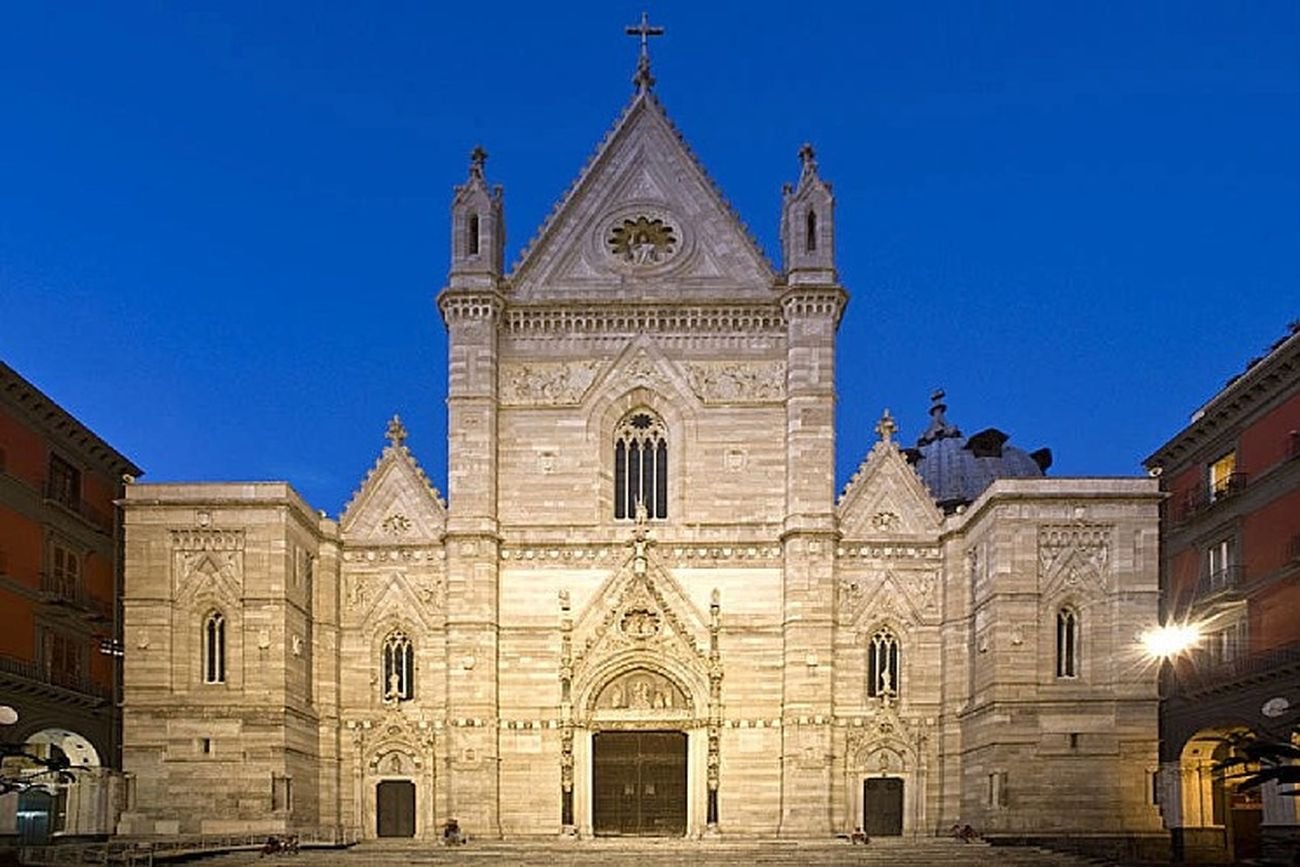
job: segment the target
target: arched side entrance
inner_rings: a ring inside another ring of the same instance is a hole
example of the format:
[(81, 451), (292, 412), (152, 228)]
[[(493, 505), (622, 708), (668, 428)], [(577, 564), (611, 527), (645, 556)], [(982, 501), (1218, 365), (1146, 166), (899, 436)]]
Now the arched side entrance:
[(32, 784), (16, 798), (16, 822), (18, 835), (27, 843), (47, 842), (53, 835), (98, 834), (112, 828), (113, 779), (108, 771), (102, 767), (98, 751), (90, 739), (75, 731), (61, 728), (47, 728), (31, 734), (24, 742), (24, 752), (45, 761), (52, 760), (69, 770), (59, 773), (49, 770), (47, 765), (23, 759), (13, 759), (12, 774)]
[(1245, 732), (1241, 728), (1202, 729), (1187, 741), (1179, 756), (1175, 794), (1179, 807), (1176, 831), (1181, 840), (1184, 858), (1200, 860), (1240, 861), (1258, 856), (1263, 808), (1260, 790), (1239, 791), (1235, 773), (1226, 774), (1216, 768), (1234, 755), (1228, 736)]

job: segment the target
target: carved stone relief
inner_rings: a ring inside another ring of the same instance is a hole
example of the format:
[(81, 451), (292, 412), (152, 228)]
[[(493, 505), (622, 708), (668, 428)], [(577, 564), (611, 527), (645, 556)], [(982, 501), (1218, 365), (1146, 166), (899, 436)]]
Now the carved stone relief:
[(1048, 591), (1078, 590), (1089, 591), (1106, 591), (1109, 570), (1112, 528), (1108, 525), (1081, 524), (1044, 525), (1039, 528), (1039, 557), (1041, 586)]
[(765, 361), (761, 362), (689, 362), (685, 364), (685, 372), (691, 388), (704, 403), (738, 401), (779, 401), (785, 397), (786, 364), (782, 361)]
[(240, 531), (191, 529), (171, 531), (171, 539), (173, 554), (173, 577), (177, 595), (195, 592), (203, 587), (237, 594), (242, 586), (244, 547), (244, 533)]
[(595, 709), (624, 710), (648, 710), (689, 709), (689, 702), (681, 690), (666, 677), (649, 671), (636, 671), (616, 679), (602, 689), (595, 703)]
[(581, 360), (577, 361), (554, 363), (550, 362), (502, 363), (500, 373), (500, 401), (507, 405), (577, 405), (595, 380), (603, 363), (596, 360)]

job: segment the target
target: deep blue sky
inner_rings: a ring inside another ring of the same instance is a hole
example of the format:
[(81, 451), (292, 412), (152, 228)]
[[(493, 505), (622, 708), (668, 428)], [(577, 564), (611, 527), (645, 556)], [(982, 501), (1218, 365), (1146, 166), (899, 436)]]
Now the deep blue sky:
[[(337, 513), (379, 452), (386, 418), (400, 411), (418, 457), (445, 491), (444, 333), (433, 302), (446, 274), (449, 196), (477, 142), (489, 149), (489, 179), (505, 184), (511, 260), (549, 211), (630, 96), (636, 44), (621, 33), (642, 8), (630, 3), (177, 3), (146, 4), (5, 4), (0, 16), (0, 356), (145, 468), (148, 480), (289, 479), (315, 506)], [(842, 484), (870, 446), (875, 418), (889, 405), (910, 441), (924, 428), (930, 389), (947, 388), (951, 419), (969, 432), (998, 425), (1024, 448), (1053, 447), (1058, 475), (1127, 474), (1300, 312), (1300, 4), (1292, 3), (956, 3), (656, 3), (649, 11), (669, 32), (653, 45), (657, 92), (696, 152), (775, 260), (781, 183), (797, 178), (797, 146), (811, 139), (837, 195), (839, 272), (853, 296), (841, 330), (839, 476)]]

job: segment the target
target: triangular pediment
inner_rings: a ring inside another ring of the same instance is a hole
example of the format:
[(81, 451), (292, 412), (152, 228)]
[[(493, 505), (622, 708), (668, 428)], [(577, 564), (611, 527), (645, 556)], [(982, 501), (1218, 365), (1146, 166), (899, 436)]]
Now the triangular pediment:
[(846, 487), (837, 507), (842, 535), (845, 539), (874, 540), (900, 537), (935, 536), (942, 522), (942, 516), (920, 479), (893, 442), (882, 440), (876, 444)]
[(346, 508), (340, 520), (340, 532), (345, 542), (369, 544), (394, 543), (425, 543), (441, 540), (446, 522), (446, 509), (438, 494), (406, 446), (396, 442), (386, 447), (363, 483)]
[(775, 297), (775, 274), (760, 249), (691, 152), (653, 95), (644, 91), (636, 97), (522, 255), (509, 278), (512, 294), (519, 301), (599, 299), (652, 300), (766, 299)]

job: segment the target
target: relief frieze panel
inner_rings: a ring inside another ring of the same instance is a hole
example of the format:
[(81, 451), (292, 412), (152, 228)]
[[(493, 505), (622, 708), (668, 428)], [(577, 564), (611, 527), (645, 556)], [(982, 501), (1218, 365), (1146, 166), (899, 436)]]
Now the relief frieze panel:
[(687, 362), (684, 366), (687, 379), (693, 391), (705, 403), (752, 402), (778, 402), (785, 398), (786, 366), (784, 361), (733, 362)]
[(173, 588), (176, 597), (188, 597), (205, 590), (227, 596), (238, 597), (243, 586), (245, 536), (243, 530), (225, 530), (201, 528), (171, 530)]
[(594, 359), (563, 362), (502, 363), (500, 371), (500, 402), (505, 405), (571, 406), (579, 404), (599, 374), (603, 363)]

